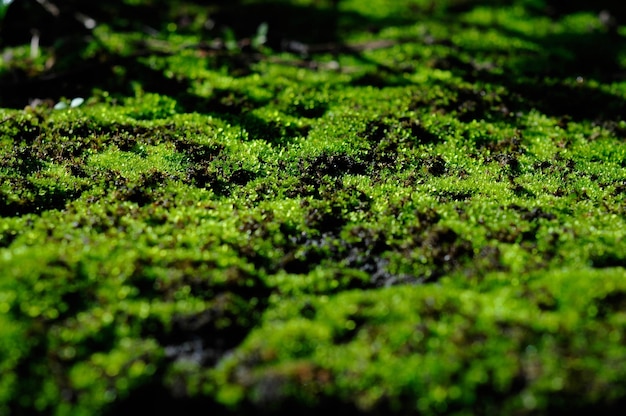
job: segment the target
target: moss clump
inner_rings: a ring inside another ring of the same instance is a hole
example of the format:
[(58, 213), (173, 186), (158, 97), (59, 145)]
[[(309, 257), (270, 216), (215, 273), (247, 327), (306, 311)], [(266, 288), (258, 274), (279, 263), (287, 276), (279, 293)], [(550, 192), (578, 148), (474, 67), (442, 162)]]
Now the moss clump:
[[(222, 383), (216, 386), (219, 392), (239, 387), (242, 394), (259, 405), (277, 405), (289, 399), (318, 402), (338, 396), (366, 413), (419, 411), (425, 413), (547, 411), (563, 407), (606, 406), (623, 395), (623, 368), (612, 364), (624, 354), (610, 339), (621, 339), (620, 307), (624, 273), (617, 269), (576, 272), (568, 268), (554, 271), (531, 273), (523, 284), (500, 285), (482, 293), (473, 289), (460, 289), (450, 281), (440, 286), (402, 286), (374, 291), (348, 291), (332, 297), (309, 297), (281, 303), (268, 311), (263, 325), (253, 331), (237, 352), (215, 371)], [(486, 280), (498, 281), (505, 275), (497, 273), (485, 276)]]
[[(0, 414), (123, 414), (141, 410), (242, 414), (341, 411), (351, 414), (543, 414), (618, 410), (626, 399), (624, 334), (626, 300), (625, 121), (624, 51), (618, 45), (624, 29), (581, 7), (574, 10), (543, 1), (368, 2), (242, 1), (235, 6), (163, 2), (158, 22), (138, 18), (157, 3), (137, 1), (123, 7), (160, 35), (145, 41), (144, 26), (122, 21), (99, 25), (73, 53), (65, 55), (60, 43), (32, 62), (22, 58), (25, 46), (7, 47), (4, 53), (16, 57), (0, 65), (0, 87), (12, 88), (0, 105), (0, 189)], [(32, 103), (34, 84), (42, 102), (82, 95), (86, 103), (63, 111)], [(329, 33), (300, 31), (311, 22), (333, 28)], [(69, 88), (65, 70), (74, 63), (76, 79)], [(108, 8), (92, 6), (91, 13), (108, 17)], [(256, 29), (267, 21), (267, 38)]]

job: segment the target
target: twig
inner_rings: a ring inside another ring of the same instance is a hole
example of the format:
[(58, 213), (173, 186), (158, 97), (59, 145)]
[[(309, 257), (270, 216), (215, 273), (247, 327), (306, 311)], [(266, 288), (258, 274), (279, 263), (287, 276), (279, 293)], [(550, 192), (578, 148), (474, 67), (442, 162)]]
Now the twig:
[(12, 115), (7, 117), (0, 121), (0, 124), (2, 124), (14, 118), (15, 118), (16, 115), (14, 114)]

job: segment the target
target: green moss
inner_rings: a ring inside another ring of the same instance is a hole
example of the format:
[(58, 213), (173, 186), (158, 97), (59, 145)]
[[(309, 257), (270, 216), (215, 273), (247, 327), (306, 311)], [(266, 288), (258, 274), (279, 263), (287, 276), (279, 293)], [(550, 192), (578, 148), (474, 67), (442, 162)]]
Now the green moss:
[[(318, 297), (284, 303), (267, 313), (265, 323), (251, 334), (241, 348), (242, 352), (217, 371), (239, 371), (227, 377), (217, 377), (245, 385), (251, 401), (285, 400), (290, 396), (340, 395), (347, 400), (354, 400), (362, 410), (369, 411), (377, 408), (416, 409), (428, 414), (464, 409), (485, 410), (524, 408), (528, 411), (544, 408), (561, 397), (571, 397), (586, 392), (594, 401), (607, 399), (601, 390), (609, 386), (619, 389), (620, 370), (608, 363), (622, 354), (618, 350), (606, 351), (602, 345), (613, 337), (619, 337), (620, 320), (609, 323), (597, 315), (596, 306), (610, 292), (620, 291), (624, 271), (580, 271), (572, 286), (572, 269), (535, 274), (523, 285), (483, 292), (457, 290), (448, 284), (443, 287), (402, 287), (373, 292), (353, 291), (330, 297)], [(578, 375), (598, 371), (604, 375), (597, 386), (579, 383)], [(283, 396), (266, 398), (268, 383), (279, 383)], [(489, 398), (480, 395), (482, 386), (489, 386), (493, 393)], [(304, 392), (289, 389), (298, 385)]]
[[(93, 33), (100, 40), (71, 52), (95, 65), (93, 76), (61, 92), (71, 59), (53, 46), (43, 54), (59, 53), (59, 62), (26, 59), (27, 47), (10, 48), (0, 69), (0, 82), (21, 77), (20, 66), (53, 102), (80, 95), (86, 99), (82, 106), (61, 111), (43, 105), (0, 112), (0, 414), (119, 414), (135, 410), (192, 412), (198, 405), (217, 414), (339, 410), (348, 414), (544, 414), (587, 411), (614, 412), (626, 398), (624, 361), (626, 217), (624, 202), (626, 166), (622, 48), (613, 39), (624, 31), (602, 23), (591, 10), (570, 11), (533, 0), (495, 3), (467, 1), (355, 2), (293, 1), (240, 1), (234, 20), (232, 5), (162, 4), (159, 14), (164, 21), (99, 25)], [(270, 25), (266, 44), (252, 46), (249, 38), (263, 20)], [(154, 11), (154, 2), (123, 3), (131, 10)], [(7, 95), (33, 98), (29, 83)], [(160, 34), (147, 40), (143, 30), (149, 25)], [(218, 23), (215, 29), (202, 21), (209, 16)], [(329, 27), (328, 34), (304, 28)]]

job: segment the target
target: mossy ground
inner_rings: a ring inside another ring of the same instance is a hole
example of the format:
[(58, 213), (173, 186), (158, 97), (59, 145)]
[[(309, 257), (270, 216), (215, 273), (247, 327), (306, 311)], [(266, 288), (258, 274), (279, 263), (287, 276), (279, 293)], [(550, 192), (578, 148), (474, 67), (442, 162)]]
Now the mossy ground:
[[(148, 40), (140, 24), (102, 25), (93, 30), (99, 41), (74, 49), (80, 60), (59, 55), (63, 41), (29, 62), (25, 46), (5, 49), (14, 58), (1, 65), (0, 159), (0, 414), (119, 415), (136, 411), (241, 414), (336, 411), (352, 414), (550, 414), (617, 410), (626, 400), (626, 110), (626, 52), (620, 20), (611, 27), (591, 9), (565, 10), (542, 1), (340, 1), (335, 11), (331, 2), (304, 1), (248, 2), (208, 7), (193, 3), (129, 2), (127, 7), (155, 7), (161, 14), (150, 25), (158, 33)], [(62, 110), (25, 106), (29, 98), (58, 99), (85, 96), (83, 106)], [(266, 42), (248, 42), (263, 21), (269, 26)], [(210, 17), (227, 29), (207, 29), (204, 20)]]

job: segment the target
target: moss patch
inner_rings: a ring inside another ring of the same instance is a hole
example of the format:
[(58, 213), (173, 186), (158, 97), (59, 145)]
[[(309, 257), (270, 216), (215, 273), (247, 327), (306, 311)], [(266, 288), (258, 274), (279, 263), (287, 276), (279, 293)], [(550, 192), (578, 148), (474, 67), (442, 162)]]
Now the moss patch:
[[(567, 8), (550, 1), (371, 1), (244, 1), (206, 6), (192, 2), (122, 2), (125, 18), (111, 21), (111, 10), (101, 5), (82, 10), (103, 22), (87, 33), (56, 27), (57, 44), (46, 44), (43, 30), (39, 57), (27, 58), (30, 46), (1, 30), (5, 58), (0, 71), (0, 153), (0, 413), (74, 415), (177, 411), (231, 414), (344, 412), (348, 414), (543, 414), (619, 410), (626, 400), (624, 330), (626, 324), (625, 95), (622, 8), (607, 4), (608, 16), (586, 6)], [(78, 107), (54, 110), (53, 104), (79, 95), (87, 100)], [(8, 13), (2, 27), (12, 28)], [(17, 5), (7, 11), (19, 17)]]

